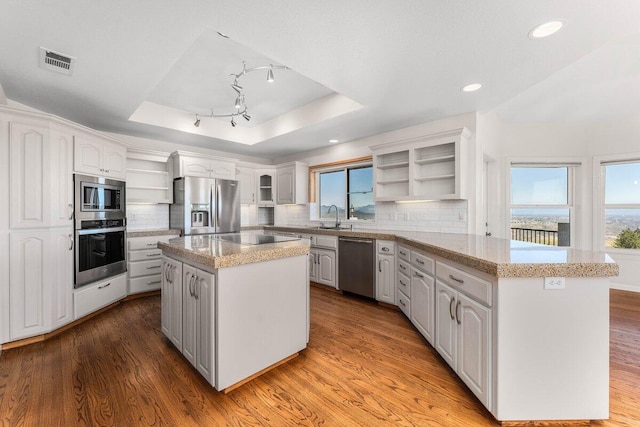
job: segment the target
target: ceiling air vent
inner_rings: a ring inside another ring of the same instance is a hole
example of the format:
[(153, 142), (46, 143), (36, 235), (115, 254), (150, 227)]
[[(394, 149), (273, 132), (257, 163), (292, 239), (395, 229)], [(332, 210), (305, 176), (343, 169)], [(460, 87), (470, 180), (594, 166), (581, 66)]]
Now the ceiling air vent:
[(41, 47), (40, 48), (40, 65), (42, 68), (68, 75), (72, 75), (75, 65), (76, 58)]

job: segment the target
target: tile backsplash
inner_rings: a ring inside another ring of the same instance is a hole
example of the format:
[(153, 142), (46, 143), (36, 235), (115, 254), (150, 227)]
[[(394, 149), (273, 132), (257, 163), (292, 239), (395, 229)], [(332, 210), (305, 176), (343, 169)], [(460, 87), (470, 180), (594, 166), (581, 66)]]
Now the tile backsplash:
[(158, 229), (169, 229), (169, 204), (127, 204), (127, 227), (128, 231)]

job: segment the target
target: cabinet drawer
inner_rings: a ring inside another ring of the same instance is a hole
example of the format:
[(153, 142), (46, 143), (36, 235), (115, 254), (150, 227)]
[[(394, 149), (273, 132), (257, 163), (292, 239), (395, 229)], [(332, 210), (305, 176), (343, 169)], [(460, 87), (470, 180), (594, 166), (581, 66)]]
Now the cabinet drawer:
[(137, 250), (133, 251), (129, 251), (127, 255), (128, 255), (127, 260), (131, 262), (136, 261), (144, 261), (149, 260), (158, 259), (162, 256), (162, 251), (156, 248), (156, 249)]
[(410, 279), (406, 276), (402, 274), (398, 274), (397, 279), (397, 289), (404, 293), (406, 295), (410, 295)]
[(410, 298), (407, 296), (402, 292), (398, 292), (398, 305), (402, 312), (410, 319), (411, 317), (411, 309)]
[(408, 278), (410, 275), (410, 264), (407, 262), (402, 260), (398, 260), (398, 271), (403, 274), (405, 274)]
[(399, 246), (398, 249), (398, 258), (399, 258), (408, 262), (412, 261), (411, 260), (410, 256), (411, 252), (409, 249), (403, 246)]
[(337, 249), (338, 245), (338, 240), (336, 236), (315, 235), (315, 241), (312, 241), (312, 244), (315, 246), (332, 249)]
[(177, 238), (177, 235), (164, 235), (160, 236), (152, 236), (127, 238), (128, 250), (132, 251), (133, 250), (152, 249), (157, 248), (157, 241), (167, 242), (173, 238)]
[(161, 288), (161, 284), (162, 278), (161, 274), (155, 274), (155, 275), (133, 278), (129, 278), (129, 294), (131, 294), (156, 290)]
[(416, 268), (432, 275), (434, 274), (435, 265), (434, 264), (434, 260), (431, 258), (426, 256), (419, 252), (412, 251), (411, 256), (411, 264)]
[(386, 254), (393, 255), (395, 252), (395, 244), (392, 242), (380, 240), (377, 240), (376, 243), (377, 248), (377, 252), (381, 254)]
[(127, 292), (126, 285), (126, 273), (98, 283), (81, 288), (74, 292), (74, 319), (77, 319), (97, 310), (125, 297)]
[(439, 279), (450, 286), (472, 297), (488, 306), (492, 306), (492, 286), (490, 282), (479, 278), (473, 275), (439, 261), (436, 264), (436, 273)]
[(148, 275), (161, 273), (162, 267), (162, 260), (160, 258), (152, 260), (146, 261), (128, 262), (128, 268), (129, 276), (130, 278)]

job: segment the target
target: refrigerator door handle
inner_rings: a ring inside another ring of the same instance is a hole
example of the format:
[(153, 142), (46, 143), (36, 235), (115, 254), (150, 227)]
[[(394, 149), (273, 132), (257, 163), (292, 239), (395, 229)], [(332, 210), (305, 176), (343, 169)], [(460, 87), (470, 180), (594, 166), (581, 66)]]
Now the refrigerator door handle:
[(218, 183), (216, 190), (216, 196), (215, 221), (216, 232), (218, 232), (220, 212), (222, 208), (221, 203), (221, 196), (222, 186)]

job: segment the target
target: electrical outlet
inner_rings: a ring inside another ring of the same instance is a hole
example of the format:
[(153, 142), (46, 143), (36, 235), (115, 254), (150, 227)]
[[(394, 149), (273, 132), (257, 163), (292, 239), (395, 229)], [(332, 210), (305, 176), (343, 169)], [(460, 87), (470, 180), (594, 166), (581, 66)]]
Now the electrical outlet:
[(563, 277), (545, 277), (544, 280), (544, 289), (547, 290), (552, 290), (565, 289), (565, 278)]

